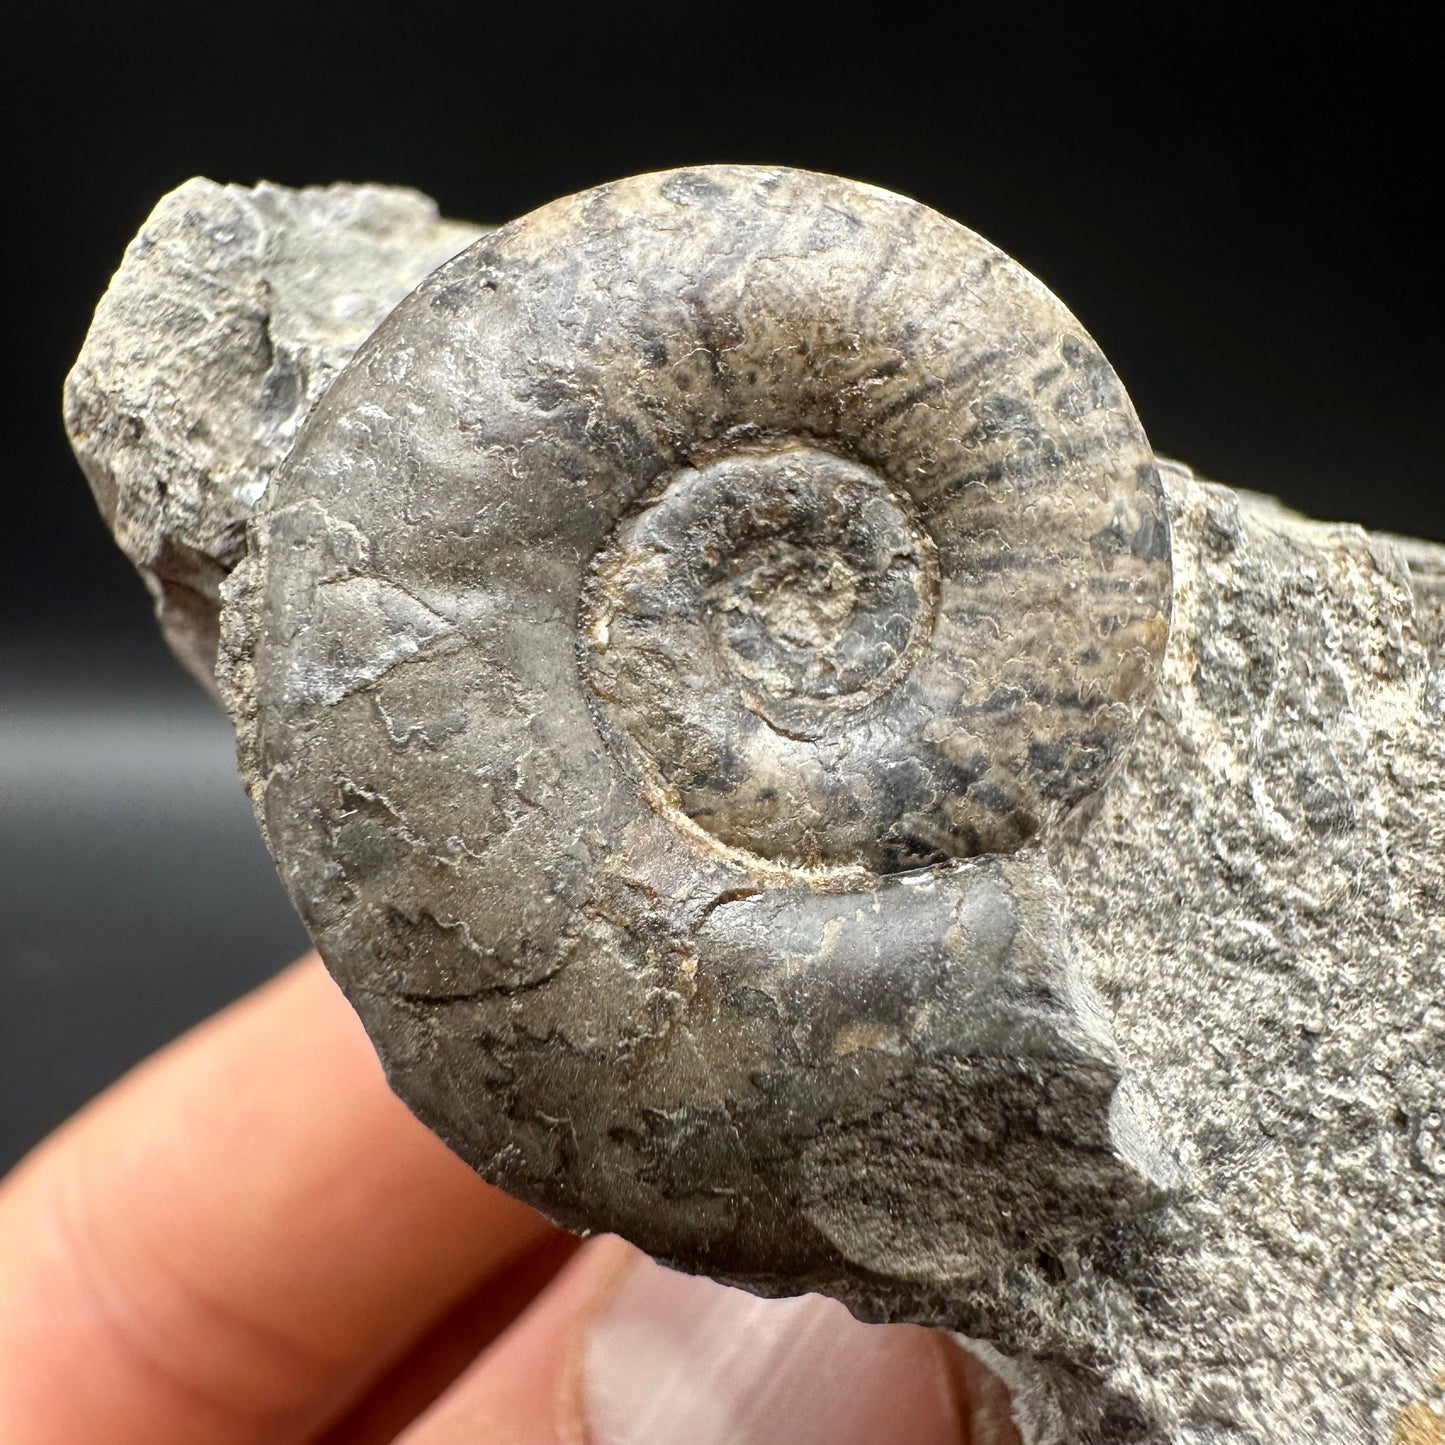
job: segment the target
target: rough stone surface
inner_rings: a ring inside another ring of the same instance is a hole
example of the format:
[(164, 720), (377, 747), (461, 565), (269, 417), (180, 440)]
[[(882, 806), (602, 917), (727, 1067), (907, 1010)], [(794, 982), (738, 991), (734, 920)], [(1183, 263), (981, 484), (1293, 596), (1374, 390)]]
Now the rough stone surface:
[[(916, 206), (826, 178), (712, 168), (605, 187), (504, 229), (443, 269), (384, 324), (317, 409), (250, 531), (251, 551), (228, 583), (221, 676), (255, 802), (287, 885), (409, 1104), (479, 1170), (574, 1228), (616, 1228), (666, 1259), (771, 1293), (823, 1288), (866, 1315), (950, 1326), (1009, 1383), (1022, 1439), (1031, 1445), (1304, 1442), (1433, 1445), (1445, 1431), (1445, 547), (1316, 523), (1149, 457), (1122, 388), (1067, 312), (990, 247)], [(993, 639), (957, 651), (958, 690), (931, 680), (928, 651), (986, 614)], [(739, 701), (771, 743), (737, 757), (716, 746)], [(934, 768), (963, 716), (979, 744), (974, 767)], [(941, 728), (884, 725), (911, 688)], [(884, 761), (914, 748), (913, 789), (879, 787)], [(968, 692), (990, 668), (1013, 668), (1011, 686)], [(842, 764), (857, 784), (837, 794), (818, 782)], [(768, 808), (766, 770), (789, 803)]]
[(212, 689), (221, 582), (244, 550), (244, 525), (311, 407), (382, 318), (433, 268), (478, 237), (480, 227), (440, 220), (432, 200), (402, 188), (341, 184), (296, 190), (265, 183), (250, 189), (197, 178), (162, 198), (124, 255), (65, 387), (65, 421), (72, 445), (117, 541), (151, 588), (162, 629), (179, 658)]
[(1159, 692), (1125, 763), (1092, 810), (1048, 844), (1075, 948), (1102, 997), (1121, 1052), (1155, 1099), (1188, 1184), (1128, 1248), (1144, 1250), (1112, 1280), (1063, 1260), (1067, 1288), (1042, 1267), (1030, 1285), (1050, 1295), (1058, 1331), (1116, 1345), (1099, 1373), (1116, 1418), (1088, 1439), (1391, 1441), (1429, 1406), (1445, 1350), (1445, 902), (1445, 741), (1440, 686), (1444, 549), (1311, 522), (1167, 468), (1175, 560), (1175, 627)]

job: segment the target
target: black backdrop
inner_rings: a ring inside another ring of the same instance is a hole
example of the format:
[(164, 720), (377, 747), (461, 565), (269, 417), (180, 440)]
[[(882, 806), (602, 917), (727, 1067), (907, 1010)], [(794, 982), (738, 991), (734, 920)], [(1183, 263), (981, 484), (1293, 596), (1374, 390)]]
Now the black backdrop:
[(10, 1), (1, 32), (5, 121), (4, 500), (0, 565), (0, 1164), (134, 1056), (276, 965), (301, 944), (231, 777), (225, 734), (155, 641), (143, 592), (104, 534), (59, 427), (59, 385), (121, 250), (159, 195), (190, 175), (299, 184), (350, 178), (411, 184), (436, 195), (447, 215), (501, 221), (559, 194), (634, 171), (708, 160), (783, 162), (846, 174), (910, 194), (966, 222), (1019, 258), (1069, 303), (1115, 363), (1157, 448), (1221, 480), (1274, 492), (1309, 513), (1445, 539), (1435, 358), (1441, 343), (1439, 20), (1358, 11), (1296, 27), (1268, 13), (1200, 18), (1173, 5), (1151, 20), (1090, 6), (805, 7), (371, 4)]

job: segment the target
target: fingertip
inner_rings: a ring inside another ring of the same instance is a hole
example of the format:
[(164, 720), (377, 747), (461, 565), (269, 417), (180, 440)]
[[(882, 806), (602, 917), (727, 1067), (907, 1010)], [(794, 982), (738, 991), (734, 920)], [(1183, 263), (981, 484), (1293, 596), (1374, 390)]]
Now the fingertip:
[(643, 1255), (617, 1237), (605, 1236), (589, 1240), (510, 1329), (395, 1441), (395, 1445), (476, 1445), (479, 1437), (499, 1445), (592, 1445), (587, 1431), (581, 1353), (588, 1324), (604, 1307), (619, 1283)]
[(506, 1335), (397, 1441), (397, 1445), (473, 1445), (480, 1438), (512, 1445), (821, 1445), (1019, 1445), (1006, 1390), (947, 1336), (915, 1325), (863, 1325), (838, 1302), (816, 1295), (774, 1301), (662, 1268), (619, 1240), (593, 1240)]

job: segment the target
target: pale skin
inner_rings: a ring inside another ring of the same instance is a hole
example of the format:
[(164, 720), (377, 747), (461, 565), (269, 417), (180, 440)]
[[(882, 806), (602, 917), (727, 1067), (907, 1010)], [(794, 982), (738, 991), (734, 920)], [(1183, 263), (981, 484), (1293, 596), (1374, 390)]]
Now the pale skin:
[[(359, 1023), (313, 955), (143, 1063), (41, 1145), (0, 1184), (0, 1437), (10, 1445), (408, 1445), (592, 1445), (578, 1363), (587, 1331), (632, 1270), (647, 1269), (628, 1244), (606, 1237), (581, 1245), (471, 1173), (391, 1095)], [(886, 1407), (900, 1379), (939, 1379), (947, 1413), (913, 1439), (1012, 1442), (999, 1390), (931, 1331), (901, 1325), (885, 1336), (891, 1363), (866, 1385)], [(796, 1432), (781, 1418), (767, 1426), (775, 1445), (788, 1445)]]

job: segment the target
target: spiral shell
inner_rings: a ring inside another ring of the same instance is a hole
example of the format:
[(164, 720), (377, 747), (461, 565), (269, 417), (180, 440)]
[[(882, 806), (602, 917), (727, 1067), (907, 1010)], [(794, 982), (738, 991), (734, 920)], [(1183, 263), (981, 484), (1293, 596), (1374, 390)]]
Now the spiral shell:
[[(322, 401), (285, 466), (233, 599), (233, 631), (255, 639), (253, 766), (262, 818), (292, 894), (410, 1105), (485, 1174), (571, 1226), (621, 1230), (657, 1253), (764, 1287), (825, 1286), (879, 1311), (907, 1296), (918, 1248), (967, 1295), (1022, 1227), (1022, 1199), (1049, 1193), (1061, 1228), (1137, 1206), (1150, 1190), (1107, 1031), (1072, 971), (1038, 838), (1104, 783), (1152, 689), (1167, 635), (1171, 581), (1167, 522), (1151, 450), (1121, 385), (1093, 342), (1049, 291), (998, 250), (926, 207), (860, 184), (799, 171), (717, 167), (642, 176), (558, 201), (486, 237), (436, 272), (389, 316)], [(969, 1238), (948, 1221), (958, 1198), (970, 1200)]]

